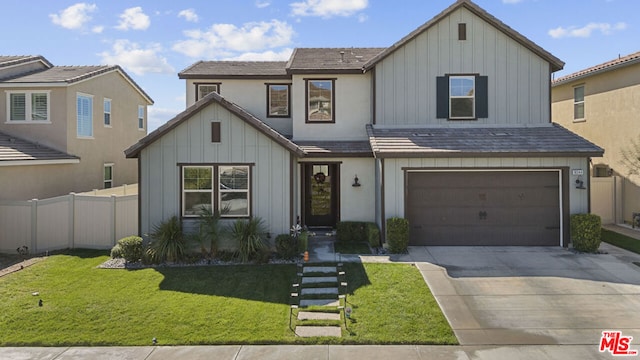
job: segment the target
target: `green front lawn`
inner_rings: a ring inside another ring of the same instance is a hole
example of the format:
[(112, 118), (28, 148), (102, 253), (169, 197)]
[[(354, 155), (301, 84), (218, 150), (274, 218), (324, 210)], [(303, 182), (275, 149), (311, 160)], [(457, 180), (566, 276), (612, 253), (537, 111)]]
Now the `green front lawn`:
[(606, 242), (618, 247), (640, 254), (640, 241), (618, 233), (604, 229), (602, 229), (602, 241)]
[[(160, 345), (199, 344), (284, 344), (351, 343), (456, 344), (456, 338), (417, 270), (410, 265), (392, 264), (348, 264), (346, 268), (350, 288), (349, 305), (354, 309), (352, 319), (347, 322), (349, 330), (340, 339), (298, 339), (289, 328), (289, 301), (290, 285), (295, 280), (296, 269), (295, 265), (251, 265), (119, 270), (99, 269), (95, 267), (108, 259), (104, 252), (88, 251), (75, 251), (68, 255), (56, 255), (16, 273), (0, 278), (0, 346), (151, 345), (151, 339), (155, 337)], [(43, 307), (38, 306), (38, 299), (43, 299)]]

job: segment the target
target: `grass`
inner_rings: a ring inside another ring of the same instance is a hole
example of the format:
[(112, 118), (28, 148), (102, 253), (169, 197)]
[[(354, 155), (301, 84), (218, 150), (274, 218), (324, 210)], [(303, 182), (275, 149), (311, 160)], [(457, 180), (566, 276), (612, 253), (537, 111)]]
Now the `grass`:
[(343, 254), (371, 254), (371, 250), (367, 243), (351, 242), (335, 242), (334, 245), (335, 252)]
[(622, 234), (604, 229), (602, 229), (602, 241), (606, 242), (613, 245), (636, 253), (640, 254), (640, 241)]
[[(354, 310), (348, 326), (352, 333), (337, 339), (297, 338), (289, 328), (289, 289), (296, 276), (296, 267), (292, 265), (252, 265), (114, 270), (95, 268), (108, 258), (104, 252), (88, 251), (74, 251), (69, 254), (52, 256), (43, 261), (0, 279), (0, 346), (48, 346), (149, 345), (155, 336), (159, 345), (229, 344), (303, 344), (336, 343), (366, 344), (373, 343), (422, 344), (456, 344), (456, 338), (417, 270), (410, 265), (388, 264), (349, 264), (346, 269), (350, 288), (349, 304)], [(38, 306), (38, 299), (43, 299), (43, 307)]]

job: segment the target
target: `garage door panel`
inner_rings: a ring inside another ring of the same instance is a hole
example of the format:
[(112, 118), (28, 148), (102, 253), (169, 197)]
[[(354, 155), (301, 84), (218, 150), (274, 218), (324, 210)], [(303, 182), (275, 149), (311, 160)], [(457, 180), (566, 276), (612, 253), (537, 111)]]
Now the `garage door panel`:
[(411, 245), (558, 245), (560, 237), (559, 176), (557, 171), (529, 171), (493, 172), (417, 172), (408, 174), (408, 191), (406, 212), (411, 226)]

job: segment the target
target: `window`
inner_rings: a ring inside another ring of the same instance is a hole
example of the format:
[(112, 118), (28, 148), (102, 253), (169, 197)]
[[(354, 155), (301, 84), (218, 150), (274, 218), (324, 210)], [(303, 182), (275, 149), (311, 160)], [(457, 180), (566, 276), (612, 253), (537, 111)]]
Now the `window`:
[(77, 137), (93, 137), (92, 108), (92, 103), (93, 97), (89, 95), (77, 94)]
[(436, 86), (437, 90), (436, 113), (436, 118), (444, 118), (452, 120), (474, 120), (480, 118), (488, 118), (488, 78), (485, 76), (473, 75), (445, 75), (447, 76), (437, 77)]
[(306, 97), (307, 101), (306, 106), (307, 119), (306, 122), (311, 123), (331, 123), (335, 122), (334, 87), (335, 80), (316, 80), (306, 79)]
[(25, 91), (23, 92), (7, 92), (8, 113), (7, 116), (8, 122), (18, 122), (49, 123), (49, 91)]
[(574, 88), (574, 120), (582, 120), (585, 118), (584, 105), (584, 86), (578, 86)]
[(290, 85), (286, 84), (267, 84), (267, 117), (289, 117), (290, 99), (289, 93)]
[(105, 164), (104, 167), (104, 176), (103, 174), (104, 182), (104, 187), (105, 189), (112, 188), (113, 186), (113, 164)]
[(196, 101), (200, 100), (201, 99), (207, 95), (213, 92), (220, 94), (220, 83), (208, 83), (206, 84), (196, 84)]
[(219, 211), (221, 217), (250, 217), (250, 167), (246, 165), (219, 165), (199, 166), (183, 166), (182, 171), (182, 216), (187, 217), (199, 217), (203, 210)]
[(138, 127), (140, 130), (144, 130), (145, 126), (145, 107), (140, 105), (139, 107), (138, 105)]
[(105, 98), (103, 102), (104, 112), (104, 125), (108, 127), (112, 126), (111, 125), (111, 99), (109, 99)]

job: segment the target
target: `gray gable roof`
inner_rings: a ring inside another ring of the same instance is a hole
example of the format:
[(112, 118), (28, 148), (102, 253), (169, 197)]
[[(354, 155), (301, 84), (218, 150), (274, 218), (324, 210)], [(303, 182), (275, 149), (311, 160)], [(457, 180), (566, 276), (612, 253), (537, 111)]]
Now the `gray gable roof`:
[(180, 79), (196, 78), (201, 79), (211, 78), (240, 77), (290, 78), (285, 68), (287, 63), (283, 61), (199, 61), (180, 72), (178, 75)]
[(530, 40), (484, 10), (470, 0), (458, 0), (452, 5), (418, 28), (367, 62), (364, 67), (365, 70), (370, 70), (379, 62), (416, 37), (433, 26), (459, 8), (463, 7), (489, 23), (502, 32), (531, 51), (550, 63), (553, 71), (561, 70), (564, 66), (564, 62), (554, 56)]
[(301, 74), (310, 73), (361, 73), (365, 63), (383, 51), (386, 48), (296, 48), (287, 65), (287, 71), (290, 73)]
[(54, 67), (51, 63), (43, 57), (39, 55), (24, 55), (12, 56), (0, 55), (0, 68), (5, 67), (12, 66), (35, 61), (40, 61), (44, 63), (48, 67)]
[(7, 166), (19, 161), (40, 161), (63, 160), (79, 160), (78, 157), (32, 142), (25, 140), (0, 132), (0, 166)]
[(301, 156), (304, 155), (303, 150), (294, 143), (260, 120), (239, 106), (227, 100), (222, 96), (214, 92), (204, 97), (188, 108), (140, 140), (135, 144), (124, 151), (127, 158), (137, 158), (142, 150), (175, 128), (183, 122), (189, 119), (198, 113), (207, 106), (213, 103), (217, 103), (259, 131), (294, 154)]
[(552, 86), (557, 86), (569, 82), (578, 80), (590, 76), (632, 65), (640, 63), (640, 51), (639, 51), (607, 62), (584, 69), (557, 79), (552, 82)]
[(505, 156), (514, 157), (599, 157), (603, 155), (604, 150), (590, 142), (557, 124), (551, 124), (546, 126), (526, 127), (494, 127), (472, 128), (465, 127), (447, 128), (377, 128), (367, 124), (367, 130), (374, 155), (379, 158), (390, 157), (501, 157)]

